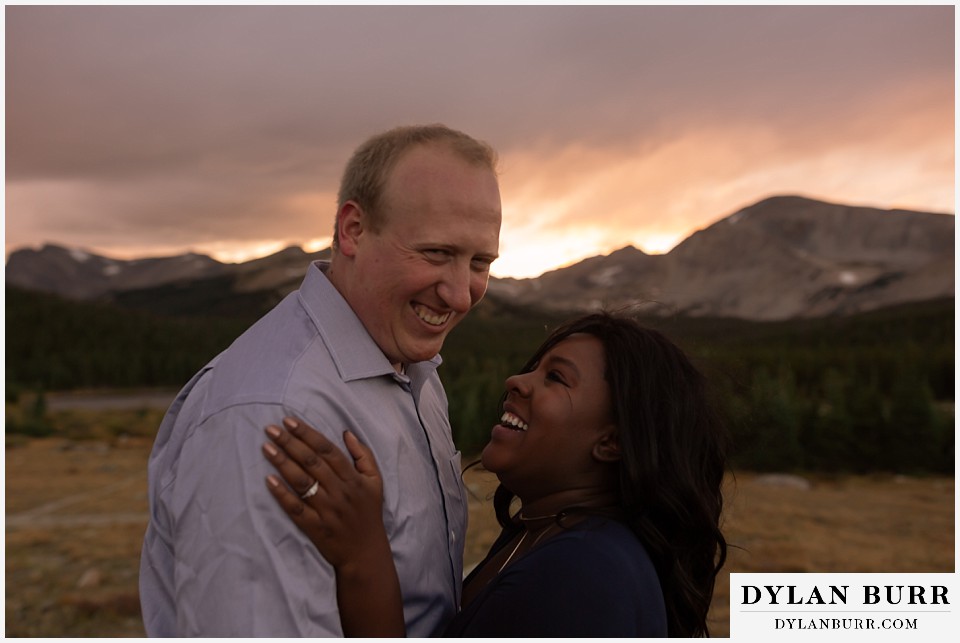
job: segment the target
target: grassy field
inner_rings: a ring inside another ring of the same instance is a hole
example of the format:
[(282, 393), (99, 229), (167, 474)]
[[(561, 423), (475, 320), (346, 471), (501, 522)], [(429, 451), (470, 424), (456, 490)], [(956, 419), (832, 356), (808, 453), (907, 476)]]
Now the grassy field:
[[(139, 549), (147, 518), (146, 464), (152, 440), (132, 426), (158, 426), (159, 412), (100, 413), (75, 411), (58, 414), (58, 437), (34, 438), (6, 435), (6, 635), (13, 637), (142, 637), (137, 590)], [(810, 489), (789, 487), (743, 471), (727, 481), (725, 531), (731, 546), (729, 561), (719, 581), (710, 619), (713, 636), (728, 636), (728, 573), (733, 572), (950, 572), (954, 571), (954, 478), (861, 477), (808, 477)], [(487, 498), (496, 484), (491, 475), (470, 470), (464, 479), (473, 494), (466, 564), (476, 563), (498, 532)]]

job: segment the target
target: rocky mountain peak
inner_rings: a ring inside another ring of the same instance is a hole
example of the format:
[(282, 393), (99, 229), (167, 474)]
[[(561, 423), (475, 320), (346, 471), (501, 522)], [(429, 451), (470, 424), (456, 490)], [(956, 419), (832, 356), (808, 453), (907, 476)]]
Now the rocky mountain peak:
[[(488, 296), (519, 304), (572, 312), (629, 306), (644, 312), (768, 320), (848, 314), (906, 302), (954, 296), (954, 217), (950, 215), (834, 204), (798, 196), (776, 196), (750, 205), (691, 235), (666, 255), (648, 255), (630, 244), (605, 256), (596, 256), (531, 279), (490, 279)], [(236, 294), (269, 291), (280, 296), (297, 287), (310, 260), (330, 258), (330, 249), (311, 254), (294, 245), (272, 255), (241, 264), (224, 264), (199, 254), (125, 261), (103, 257), (86, 251), (49, 244), (38, 250), (26, 249), (11, 253), (6, 270), (7, 284), (84, 299), (178, 282), (189, 288), (191, 282), (228, 275), (230, 287)]]

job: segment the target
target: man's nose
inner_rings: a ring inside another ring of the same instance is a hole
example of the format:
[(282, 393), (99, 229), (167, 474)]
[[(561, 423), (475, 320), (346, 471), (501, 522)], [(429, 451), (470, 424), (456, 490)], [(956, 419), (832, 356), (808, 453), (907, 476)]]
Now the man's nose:
[(486, 285), (484, 280), (478, 296), (474, 299), (474, 293), (477, 289), (474, 283), (476, 277), (470, 269), (469, 265), (463, 266), (453, 264), (438, 286), (438, 295), (449, 308), (458, 313), (463, 314), (469, 311), (482, 295)]

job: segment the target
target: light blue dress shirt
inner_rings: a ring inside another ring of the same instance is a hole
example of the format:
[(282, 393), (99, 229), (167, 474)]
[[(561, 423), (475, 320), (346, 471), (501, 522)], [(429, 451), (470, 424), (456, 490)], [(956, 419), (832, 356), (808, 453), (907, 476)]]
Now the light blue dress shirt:
[(289, 415), (299, 416), (343, 448), (342, 433), (349, 428), (374, 452), (384, 479), (384, 519), (400, 580), (408, 635), (422, 637), (438, 634), (456, 612), (459, 600), (467, 512), (458, 453), (452, 442), (445, 395), (436, 372), (440, 358), (407, 366), (405, 376), (397, 373), (324, 273), (324, 263), (311, 264), (300, 289), (288, 296), (203, 369), (183, 388), (162, 423), (148, 464), (150, 519), (141, 556), (140, 587), (144, 623), (149, 636), (342, 636), (337, 608), (333, 570), (267, 492), (265, 477), (274, 470), (261, 453), (265, 427)]

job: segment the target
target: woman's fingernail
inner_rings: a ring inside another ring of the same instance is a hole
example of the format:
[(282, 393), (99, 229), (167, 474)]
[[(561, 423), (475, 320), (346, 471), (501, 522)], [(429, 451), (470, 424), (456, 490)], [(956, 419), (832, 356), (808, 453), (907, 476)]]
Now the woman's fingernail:
[(277, 487), (281, 486), (279, 481), (276, 477), (272, 475), (268, 475), (267, 478), (267, 482), (273, 487)]
[(271, 437), (276, 438), (280, 436), (281, 432), (279, 428), (275, 426), (271, 425), (266, 427), (266, 431)]
[(289, 429), (294, 429), (299, 426), (298, 422), (293, 418), (289, 417), (283, 418), (283, 424)]
[(272, 443), (265, 443), (262, 448), (271, 456), (275, 456), (279, 453)]

